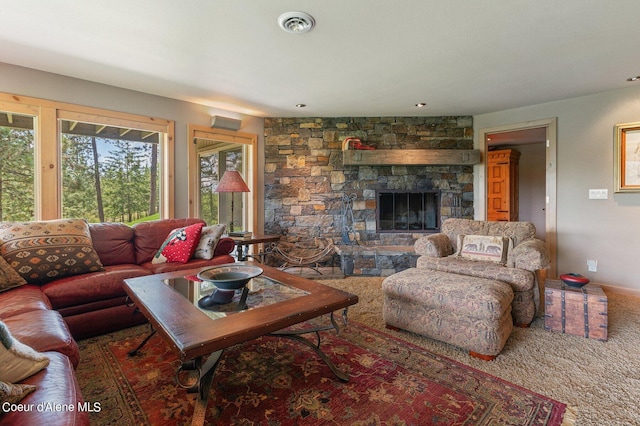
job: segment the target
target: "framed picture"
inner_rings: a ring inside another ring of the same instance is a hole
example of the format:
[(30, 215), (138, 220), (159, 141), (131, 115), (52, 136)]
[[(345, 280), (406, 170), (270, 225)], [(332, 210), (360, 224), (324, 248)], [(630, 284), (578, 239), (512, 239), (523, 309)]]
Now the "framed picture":
[(615, 192), (640, 192), (640, 122), (635, 123), (617, 124), (615, 127)]

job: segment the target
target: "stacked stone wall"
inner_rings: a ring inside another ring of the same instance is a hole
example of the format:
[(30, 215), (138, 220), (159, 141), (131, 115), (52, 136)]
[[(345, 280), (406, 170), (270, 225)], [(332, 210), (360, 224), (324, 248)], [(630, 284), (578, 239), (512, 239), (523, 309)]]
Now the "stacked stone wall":
[(376, 190), (398, 190), (415, 191), (437, 189), (441, 191), (441, 220), (451, 217), (473, 217), (473, 166), (344, 166), (342, 158), (342, 142), (349, 137), (360, 138), (364, 144), (380, 149), (473, 149), (473, 122), (470, 116), (444, 117), (265, 118), (265, 233), (278, 234), (288, 241), (322, 239), (340, 243), (343, 239), (342, 198), (344, 194), (355, 194), (353, 208), (355, 237), (361, 245), (411, 245), (422, 234), (410, 233), (379, 233), (376, 229)]

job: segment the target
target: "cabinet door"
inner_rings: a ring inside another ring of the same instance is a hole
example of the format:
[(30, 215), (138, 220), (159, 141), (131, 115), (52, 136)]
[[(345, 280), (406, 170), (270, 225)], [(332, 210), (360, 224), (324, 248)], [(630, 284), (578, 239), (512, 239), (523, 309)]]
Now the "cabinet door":
[(509, 165), (505, 162), (492, 162), (488, 164), (487, 171), (488, 178), (487, 183), (487, 219), (495, 221), (500, 220), (504, 221), (509, 220)]

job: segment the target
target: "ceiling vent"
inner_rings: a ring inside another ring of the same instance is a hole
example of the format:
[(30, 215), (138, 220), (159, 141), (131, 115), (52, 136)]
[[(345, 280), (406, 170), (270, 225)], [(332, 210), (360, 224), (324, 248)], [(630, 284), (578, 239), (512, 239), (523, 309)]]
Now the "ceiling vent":
[(304, 12), (288, 12), (281, 15), (278, 19), (278, 23), (281, 28), (285, 31), (291, 33), (305, 33), (311, 30), (315, 26), (315, 21), (313, 17), (308, 14)]

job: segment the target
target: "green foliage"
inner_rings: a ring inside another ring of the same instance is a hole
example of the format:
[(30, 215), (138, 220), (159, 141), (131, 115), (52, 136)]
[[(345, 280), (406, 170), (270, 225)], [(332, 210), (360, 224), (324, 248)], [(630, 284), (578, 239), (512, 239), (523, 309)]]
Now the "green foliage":
[(126, 222), (127, 225), (131, 226), (137, 223), (151, 221), (160, 219), (160, 213), (155, 213), (155, 214), (148, 216), (142, 217), (138, 219), (131, 222)]
[(64, 135), (63, 140), (63, 217), (83, 217), (92, 222), (106, 221), (133, 222), (149, 216), (149, 211), (158, 211), (158, 206), (149, 207), (150, 200), (157, 200), (159, 196), (152, 197), (150, 193), (152, 177), (151, 170), (156, 170), (155, 180), (158, 181), (157, 168), (152, 167), (151, 144), (145, 143), (80, 136)]
[(218, 223), (219, 211), (218, 213), (219, 201), (219, 197), (215, 190), (219, 181), (218, 153), (200, 157), (200, 217), (205, 220), (207, 224), (213, 224)]
[(34, 219), (34, 138), (32, 130), (23, 130), (0, 127), (0, 221), (27, 221)]

